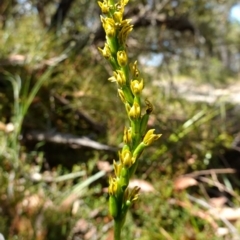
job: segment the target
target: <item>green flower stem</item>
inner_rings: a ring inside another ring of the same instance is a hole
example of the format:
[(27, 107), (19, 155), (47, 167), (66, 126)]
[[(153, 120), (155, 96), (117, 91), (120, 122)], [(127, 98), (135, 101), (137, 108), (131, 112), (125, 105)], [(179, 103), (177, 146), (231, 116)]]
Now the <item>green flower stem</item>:
[(123, 93), (124, 91), (124, 95), (125, 97), (127, 102), (131, 105), (132, 105), (134, 100), (133, 95), (130, 88), (126, 85), (122, 87)]
[(134, 174), (136, 170), (138, 165), (138, 161), (136, 161), (131, 167), (129, 172), (129, 176), (132, 177)]
[(140, 126), (140, 120), (133, 120), (132, 122), (131, 120), (132, 134), (132, 142), (133, 140), (132, 146), (132, 150), (134, 151), (141, 141)]
[(116, 52), (117, 54), (116, 50), (118, 49), (118, 42), (116, 37), (111, 37), (113, 38), (107, 37), (106, 40), (109, 45), (110, 48), (112, 53), (116, 60)]
[(115, 0), (109, 0), (109, 2), (111, 5), (115, 5)]
[(115, 219), (114, 222), (114, 240), (121, 240), (121, 229), (122, 227), (121, 228), (121, 224), (122, 226), (121, 221)]
[(130, 83), (129, 70), (129, 66), (128, 65), (124, 67), (122, 67), (122, 71), (123, 71), (126, 78), (126, 84), (130, 90)]

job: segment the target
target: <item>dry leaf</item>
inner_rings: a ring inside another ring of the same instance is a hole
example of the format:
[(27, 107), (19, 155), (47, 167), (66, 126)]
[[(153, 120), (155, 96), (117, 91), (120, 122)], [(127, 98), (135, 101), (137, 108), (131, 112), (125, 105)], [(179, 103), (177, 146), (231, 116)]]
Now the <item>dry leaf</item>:
[(79, 200), (77, 200), (73, 202), (72, 211), (72, 215), (76, 215), (79, 210), (81, 203), (81, 201)]
[(77, 194), (73, 193), (71, 194), (63, 200), (61, 204), (60, 203), (60, 208), (63, 209), (67, 210), (68, 209), (72, 206), (73, 203), (77, 200), (79, 196)]
[(133, 179), (131, 180), (130, 180), (129, 184), (129, 188), (134, 188), (136, 186), (140, 187), (141, 190), (139, 191), (144, 192), (154, 192), (155, 190), (153, 186), (153, 185), (148, 182), (144, 180), (137, 179)]
[(95, 226), (94, 228), (93, 225), (84, 236), (84, 238), (85, 240), (96, 239), (97, 230)]
[(13, 123), (8, 123), (7, 125), (6, 123), (5, 131), (6, 133), (10, 133), (14, 131), (15, 127), (14, 127)]
[(221, 197), (211, 198), (209, 200), (209, 204), (214, 207), (218, 208), (222, 207), (226, 204), (228, 200), (227, 197), (223, 196), (219, 196)]
[(30, 240), (34, 235), (34, 231), (33, 224), (30, 218), (29, 218), (25, 216), (16, 216), (13, 220), (11, 226), (10, 225), (10, 230), (11, 232), (15, 232), (19, 234), (20, 235), (24, 236), (28, 236)]
[(177, 178), (174, 182), (174, 189), (178, 191), (180, 191), (185, 189), (191, 186), (197, 185), (198, 183), (196, 179), (189, 177), (185, 177), (184, 176)]
[(112, 167), (109, 162), (105, 161), (98, 161), (97, 164), (98, 169), (106, 172), (111, 172), (112, 168)]
[(114, 232), (112, 228), (108, 233), (106, 240), (114, 240)]
[(72, 231), (73, 235), (73, 239), (77, 238), (79, 239), (83, 239), (87, 240), (91, 239), (95, 239), (97, 238), (93, 236), (97, 234), (97, 232), (96, 227), (91, 225), (87, 220), (83, 219), (79, 219), (76, 223)]
[(230, 221), (235, 221), (239, 219), (240, 217), (240, 208), (235, 209), (228, 207), (224, 207), (226, 208), (216, 209), (218, 208), (213, 208), (209, 210), (209, 213), (215, 217), (217, 219), (222, 218), (226, 219)]
[(14, 131), (14, 127), (13, 123), (9, 123), (5, 124), (2, 122), (0, 122), (0, 131), (7, 132), (5, 133), (9, 133), (13, 131)]
[(6, 127), (6, 125), (2, 122), (0, 122), (0, 131), (5, 131)]
[(73, 95), (75, 97), (82, 97), (86, 95), (86, 92), (84, 91), (76, 91), (78, 92), (74, 92)]
[(10, 55), (8, 59), (9, 59), (9, 61), (13, 63), (18, 64), (20, 63), (21, 65), (25, 60), (26, 62), (26, 58), (28, 58), (24, 55), (17, 54), (13, 54), (11, 55)]
[(35, 214), (44, 206), (46, 199), (44, 199), (44, 195), (41, 193), (37, 193), (39, 194), (35, 194), (28, 196), (26, 196), (21, 203), (17, 206), (19, 210), (17, 211), (22, 212), (24, 212), (28, 214), (28, 216), (31, 216)]
[(223, 227), (219, 227), (216, 231), (216, 235), (220, 237), (224, 236), (228, 234), (229, 234), (229, 229)]
[(77, 234), (81, 233), (84, 234), (88, 231), (89, 227), (89, 223), (84, 219), (79, 219), (76, 223), (73, 229), (73, 233), (79, 233)]

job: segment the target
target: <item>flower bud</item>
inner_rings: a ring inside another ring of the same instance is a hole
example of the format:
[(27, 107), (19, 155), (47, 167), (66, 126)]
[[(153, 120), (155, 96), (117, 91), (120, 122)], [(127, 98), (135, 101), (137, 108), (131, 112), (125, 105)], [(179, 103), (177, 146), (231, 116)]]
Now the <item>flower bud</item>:
[(110, 177), (109, 180), (109, 185), (108, 190), (110, 195), (115, 195), (117, 192), (118, 188), (117, 179), (115, 178)]
[(118, 177), (120, 176), (122, 165), (121, 163), (118, 163), (114, 160), (113, 164), (114, 168), (115, 176)]
[(109, 59), (111, 56), (111, 51), (109, 46), (106, 42), (105, 45), (103, 49), (99, 48), (98, 49), (103, 56), (104, 57), (107, 59)]
[(116, 33), (115, 24), (114, 20), (111, 18), (105, 18), (101, 16), (101, 21), (104, 29), (106, 33), (107, 37), (111, 38), (115, 36)]
[(135, 80), (131, 81), (131, 89), (134, 95), (135, 93), (136, 95), (141, 93), (143, 89), (144, 85), (143, 83), (143, 79), (139, 80), (141, 81)]
[(137, 61), (134, 62), (134, 63), (130, 65), (130, 69), (132, 74), (134, 78), (137, 78), (139, 75), (139, 71), (137, 67)]
[(152, 130), (148, 130), (148, 131), (144, 137), (143, 142), (144, 144), (148, 146), (149, 145), (153, 143), (155, 141), (160, 138), (161, 134), (154, 134), (155, 129), (150, 129)]
[(122, 50), (124, 51), (118, 51), (117, 54), (117, 59), (119, 66), (123, 67), (126, 66), (126, 65), (128, 61), (128, 59), (126, 51)]
[(102, 13), (104, 14), (108, 14), (109, 12), (109, 6), (106, 1), (101, 2), (99, 1), (98, 0), (98, 4), (101, 9)]
[(131, 167), (132, 163), (132, 155), (130, 151), (131, 150), (125, 149), (123, 149), (121, 154), (120, 152), (120, 159), (124, 167), (129, 168)]
[(131, 130), (131, 128), (127, 129), (125, 126), (124, 130), (124, 134), (123, 139), (124, 143), (130, 145), (132, 141)]
[(122, 22), (123, 14), (121, 11), (116, 11), (113, 16), (113, 17), (115, 21), (115, 22), (120, 23)]
[(128, 114), (131, 120), (132, 119), (136, 119), (140, 117), (141, 115), (141, 110), (139, 104), (136, 102), (134, 102), (133, 105), (129, 111)]
[(120, 2), (122, 6), (124, 6), (130, 1), (128, 0), (121, 0)]
[(110, 77), (108, 80), (112, 82), (117, 82), (120, 87), (121, 85), (121, 87), (126, 84), (126, 80), (124, 72), (120, 70), (114, 71), (114, 76)]
[(118, 92), (119, 96), (123, 103), (126, 103), (126, 98), (125, 100), (124, 92), (120, 89), (118, 89)]
[(109, 212), (113, 218), (116, 218), (118, 214), (118, 209), (117, 198), (114, 196), (110, 195), (109, 200)]
[(145, 103), (147, 107), (146, 112), (146, 114), (150, 115), (151, 114), (153, 110), (153, 106), (150, 101), (149, 102), (146, 98)]

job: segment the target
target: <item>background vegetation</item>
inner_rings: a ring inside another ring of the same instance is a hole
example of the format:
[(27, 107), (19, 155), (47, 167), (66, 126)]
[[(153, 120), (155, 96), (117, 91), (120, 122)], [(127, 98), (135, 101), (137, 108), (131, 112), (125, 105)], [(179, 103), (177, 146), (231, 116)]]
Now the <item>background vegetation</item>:
[[(104, 34), (100, 22), (97, 1), (73, 0), (1, 0), (0, 5), (0, 231), (7, 239), (112, 239), (112, 221), (108, 214), (107, 203), (107, 189), (112, 161), (117, 155), (117, 149), (121, 145), (125, 116), (114, 85), (107, 81), (111, 71), (96, 49), (103, 46)], [(181, 1), (175, 0), (131, 0), (125, 15), (133, 20), (134, 30), (129, 39), (128, 46), (132, 60), (138, 60), (147, 83), (144, 93), (156, 107), (148, 125), (163, 135), (156, 145), (150, 148), (142, 158), (135, 179), (142, 188), (141, 197), (129, 214), (123, 234), (123, 239), (180, 239), (240, 239), (240, 202), (239, 181), (240, 159), (238, 135), (240, 127), (238, 92), (240, 88), (239, 80), (240, 32), (239, 23), (230, 19), (230, 11), (237, 1), (229, 0), (185, 0)]]

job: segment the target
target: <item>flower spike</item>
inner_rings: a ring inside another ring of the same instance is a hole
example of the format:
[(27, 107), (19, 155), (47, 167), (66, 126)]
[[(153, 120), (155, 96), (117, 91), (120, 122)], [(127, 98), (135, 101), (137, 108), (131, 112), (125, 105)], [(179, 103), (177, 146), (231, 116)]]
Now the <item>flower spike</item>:
[(126, 41), (133, 28), (131, 24), (131, 19), (124, 19), (124, 9), (130, 0), (101, 0), (98, 4), (104, 16), (100, 16), (103, 28), (106, 35), (106, 42), (103, 48), (98, 48), (100, 53), (111, 64), (113, 71), (113, 75), (107, 79), (111, 82), (116, 82), (118, 94), (125, 107), (126, 112), (129, 119), (129, 126), (124, 128), (123, 141), (123, 148), (118, 152), (119, 161), (113, 161), (114, 171), (114, 177), (110, 177), (108, 190), (109, 194), (109, 211), (114, 220), (114, 239), (117, 240), (121, 239), (120, 235), (121, 229), (124, 224), (127, 212), (130, 206), (138, 199), (140, 188), (137, 186), (131, 190), (128, 188), (129, 182), (136, 169), (138, 164), (138, 160), (147, 146), (151, 144), (159, 138), (162, 134), (155, 134), (155, 129), (147, 130), (149, 116), (153, 109), (152, 104), (147, 100), (145, 101), (146, 107), (145, 113), (142, 115), (143, 110), (141, 102), (141, 97), (144, 86), (144, 79), (140, 77), (140, 72), (137, 65), (137, 61), (129, 63), (128, 51)]

